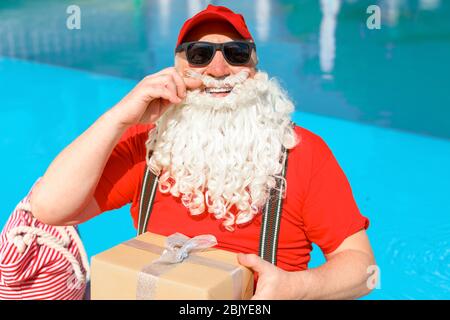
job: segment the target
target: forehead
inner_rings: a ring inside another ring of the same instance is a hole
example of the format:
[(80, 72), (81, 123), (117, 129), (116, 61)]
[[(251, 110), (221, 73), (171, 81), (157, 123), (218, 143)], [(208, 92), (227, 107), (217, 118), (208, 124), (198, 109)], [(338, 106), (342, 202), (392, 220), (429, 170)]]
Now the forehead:
[(243, 40), (242, 36), (228, 23), (219, 21), (206, 21), (201, 24), (195, 27), (191, 30), (189, 32), (183, 40), (184, 42), (191, 41), (200, 41), (221, 42), (235, 40)]

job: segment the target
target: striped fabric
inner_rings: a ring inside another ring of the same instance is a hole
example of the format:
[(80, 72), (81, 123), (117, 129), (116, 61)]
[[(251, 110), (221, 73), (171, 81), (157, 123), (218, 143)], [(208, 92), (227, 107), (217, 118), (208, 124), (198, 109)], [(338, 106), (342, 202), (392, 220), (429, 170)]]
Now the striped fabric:
[(30, 212), (23, 208), (29, 208), (29, 193), (19, 204), (9, 218), (0, 236), (0, 299), (32, 300), (62, 300), (83, 299), (89, 274), (89, 268), (85, 251), (75, 228), (71, 227), (57, 227), (44, 224), (35, 219)]

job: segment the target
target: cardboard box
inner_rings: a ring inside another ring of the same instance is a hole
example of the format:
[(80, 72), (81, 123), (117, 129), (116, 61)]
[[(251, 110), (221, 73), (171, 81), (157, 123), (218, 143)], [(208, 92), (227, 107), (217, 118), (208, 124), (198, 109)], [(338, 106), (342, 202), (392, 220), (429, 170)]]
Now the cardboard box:
[(160, 300), (164, 299), (175, 300), (181, 299), (192, 300), (207, 299), (205, 300), (221, 299), (225, 300), (250, 299), (253, 294), (253, 274), (251, 270), (239, 264), (235, 253), (214, 248), (208, 248), (203, 251), (190, 253), (188, 258), (179, 263), (164, 265), (153, 262), (159, 258), (164, 250), (166, 237), (148, 232), (92, 257), (91, 264), (91, 299), (95, 300), (112, 299), (128, 300), (132, 299), (147, 300)]

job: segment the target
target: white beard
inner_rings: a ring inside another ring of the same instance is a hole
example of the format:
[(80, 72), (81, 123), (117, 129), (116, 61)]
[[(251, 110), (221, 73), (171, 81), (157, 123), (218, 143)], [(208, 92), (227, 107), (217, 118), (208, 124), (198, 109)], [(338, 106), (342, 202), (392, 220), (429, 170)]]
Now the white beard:
[[(198, 90), (189, 92), (183, 103), (169, 108), (156, 124), (156, 128), (149, 132), (149, 138), (146, 143), (147, 151), (147, 164), (152, 172), (159, 176), (159, 190), (163, 193), (170, 193), (176, 197), (181, 197), (181, 201), (189, 210), (192, 215), (197, 215), (207, 211), (223, 221), (223, 227), (232, 232), (235, 224), (242, 225), (251, 221), (264, 205), (268, 198), (270, 189), (276, 186), (276, 179), (284, 179), (281, 174), (283, 157), (282, 148), (291, 149), (299, 142), (291, 123), (290, 115), (294, 110), (293, 104), (274, 79), (269, 79), (266, 73), (258, 72), (253, 79), (241, 80), (226, 97), (215, 97)], [(234, 205), (237, 215), (230, 211)]]

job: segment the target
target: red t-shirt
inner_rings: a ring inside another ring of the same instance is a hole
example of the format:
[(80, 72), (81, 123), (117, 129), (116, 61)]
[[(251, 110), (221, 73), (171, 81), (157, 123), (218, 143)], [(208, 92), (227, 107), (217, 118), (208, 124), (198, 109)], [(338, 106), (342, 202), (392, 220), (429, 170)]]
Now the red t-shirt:
[[(286, 176), (287, 182), (287, 195), (283, 200), (277, 256), (277, 266), (288, 271), (295, 271), (307, 269), (312, 248), (311, 243), (317, 244), (325, 254), (331, 253), (341, 244), (344, 239), (362, 229), (368, 229), (369, 220), (361, 215), (355, 202), (347, 178), (327, 145), (320, 137), (303, 128), (296, 126), (295, 130), (301, 142), (289, 152)], [(146, 155), (145, 142), (152, 125), (136, 125), (127, 130), (111, 154), (95, 192), (95, 198), (102, 212), (119, 208), (131, 202), (131, 214), (137, 229), (139, 205)], [(236, 227), (234, 232), (229, 232), (221, 226), (222, 220), (216, 220), (213, 215), (207, 213), (200, 216), (191, 216), (187, 208), (182, 205), (180, 199), (168, 194), (161, 194), (158, 189), (155, 199), (147, 230), (165, 236), (179, 232), (191, 237), (201, 234), (213, 234), (218, 240), (218, 248), (235, 252), (252, 253), (258, 254), (261, 222), (261, 214), (257, 215), (252, 222), (244, 227)]]

